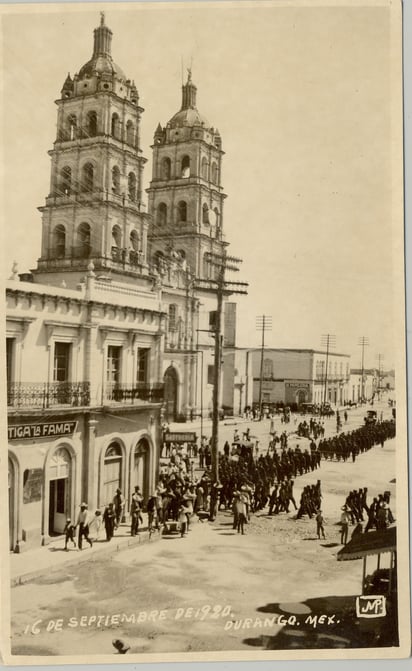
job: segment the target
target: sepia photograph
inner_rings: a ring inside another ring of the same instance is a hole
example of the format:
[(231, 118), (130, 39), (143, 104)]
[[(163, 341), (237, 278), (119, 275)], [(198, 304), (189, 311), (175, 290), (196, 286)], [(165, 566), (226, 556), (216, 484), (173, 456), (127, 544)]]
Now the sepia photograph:
[(402, 4), (388, 0), (205, 2), (84, 3), (1, 5), (2, 177), (2, 275), (4, 284), (2, 430), (7, 449), (2, 455), (1, 656), (10, 665), (309, 659), (397, 659), (410, 655), (410, 611), (404, 255), (402, 71)]

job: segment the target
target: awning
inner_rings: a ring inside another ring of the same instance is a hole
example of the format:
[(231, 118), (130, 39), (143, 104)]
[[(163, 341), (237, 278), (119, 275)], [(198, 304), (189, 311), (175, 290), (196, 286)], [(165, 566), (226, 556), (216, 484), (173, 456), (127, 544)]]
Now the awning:
[(348, 543), (338, 552), (337, 557), (338, 561), (342, 561), (363, 558), (367, 556), (390, 552), (396, 550), (396, 525), (385, 530), (364, 533), (357, 536)]

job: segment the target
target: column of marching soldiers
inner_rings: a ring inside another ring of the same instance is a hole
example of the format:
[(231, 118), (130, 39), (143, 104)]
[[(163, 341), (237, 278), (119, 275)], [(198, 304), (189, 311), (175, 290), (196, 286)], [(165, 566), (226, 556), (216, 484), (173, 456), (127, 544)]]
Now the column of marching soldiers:
[[(326, 438), (321, 437), (317, 445), (313, 437), (323, 436), (322, 425), (314, 420), (308, 426), (309, 432), (304, 425), (304, 435), (310, 439), (309, 448), (288, 447), (288, 439), (285, 431), (280, 438), (275, 436), (269, 445), (266, 454), (258, 454), (258, 449), (248, 443), (237, 442), (235, 459), (230, 452), (230, 446), (226, 443), (224, 453), (219, 459), (219, 482), (212, 483), (210, 470), (207, 466), (202, 476), (195, 481), (189, 469), (190, 458), (181, 458), (177, 450), (161, 473), (156, 491), (149, 502), (149, 509), (154, 512), (157, 523), (165, 523), (169, 520), (181, 521), (185, 515), (208, 513), (214, 517), (219, 509), (232, 509), (236, 517), (236, 506), (248, 516), (252, 512), (262, 511), (268, 506), (268, 514), (288, 513), (291, 505), (296, 509), (298, 519), (304, 515), (314, 516), (321, 506), (321, 481), (304, 487), (298, 506), (293, 495), (294, 480), (298, 477), (320, 468), (322, 460), (355, 461), (357, 456), (377, 445), (384, 446), (385, 441), (395, 436), (395, 420), (387, 420), (372, 424), (367, 424), (355, 430)], [(302, 435), (301, 424), (297, 433)]]

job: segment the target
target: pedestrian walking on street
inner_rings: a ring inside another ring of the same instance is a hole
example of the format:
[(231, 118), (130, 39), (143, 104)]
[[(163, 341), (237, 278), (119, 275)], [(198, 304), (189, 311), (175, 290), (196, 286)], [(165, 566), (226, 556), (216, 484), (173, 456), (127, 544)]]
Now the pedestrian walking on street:
[(178, 522), (180, 526), (180, 533), (181, 537), (185, 537), (183, 536), (186, 535), (187, 531), (187, 510), (182, 504), (179, 508), (178, 518)]
[(105, 526), (106, 536), (106, 540), (109, 541), (111, 540), (114, 534), (115, 522), (115, 514), (112, 501), (106, 507), (103, 516), (103, 521)]
[(73, 544), (75, 548), (76, 546), (75, 533), (75, 527), (72, 523), (70, 518), (67, 518), (65, 528), (64, 526), (65, 541), (65, 545), (64, 550), (68, 552), (68, 547), (67, 547), (69, 539)]
[(118, 528), (123, 519), (125, 503), (125, 500), (120, 489), (118, 488), (114, 497), (113, 502), (114, 509), (115, 513), (115, 522), (116, 528)]
[(348, 536), (349, 522), (349, 516), (348, 514), (346, 505), (342, 507), (342, 512), (340, 521), (341, 525), (341, 543), (342, 545), (346, 545)]
[(325, 539), (324, 524), (324, 520), (325, 522), (321, 509), (318, 509), (317, 513), (316, 513), (317, 533), (319, 540), (321, 537), (321, 533), (324, 540)]
[(79, 526), (78, 542), (78, 546), (79, 550), (82, 550), (82, 541), (84, 537), (92, 548), (93, 543), (89, 536), (89, 529), (88, 518), (89, 520), (88, 506), (86, 503), (82, 503), (80, 507), (80, 513), (79, 511), (76, 527)]
[(135, 490), (132, 496), (131, 501), (130, 507), (131, 523), (131, 535), (134, 536), (138, 533), (139, 529), (139, 522), (143, 520), (141, 513), (141, 507), (143, 500), (143, 496), (141, 495), (139, 486), (135, 486)]

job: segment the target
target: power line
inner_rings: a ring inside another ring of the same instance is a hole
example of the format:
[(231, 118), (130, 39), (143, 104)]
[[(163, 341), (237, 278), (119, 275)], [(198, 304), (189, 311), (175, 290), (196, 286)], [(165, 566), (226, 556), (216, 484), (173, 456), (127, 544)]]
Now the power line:
[(329, 353), (330, 349), (335, 347), (336, 343), (336, 336), (328, 333), (321, 336), (321, 344), (326, 347), (326, 361), (325, 368), (324, 385), (323, 404), (323, 408), (325, 407), (326, 403), (327, 390), (328, 380), (328, 365)]
[(361, 402), (365, 402), (365, 389), (364, 368), (364, 351), (366, 346), (369, 346), (369, 338), (365, 336), (361, 336), (358, 341), (358, 346), (362, 347), (361, 370)]
[(262, 420), (262, 389), (263, 377), (264, 355), (265, 336), (265, 332), (272, 329), (272, 316), (266, 315), (265, 314), (256, 317), (256, 328), (258, 331), (262, 331), (261, 354), (260, 373), (259, 398), (259, 404), (260, 420)]
[(247, 283), (225, 281), (225, 271), (239, 271), (238, 265), (242, 260), (227, 254), (226, 249), (220, 254), (209, 252), (208, 257), (210, 266), (216, 268), (216, 277), (212, 280), (197, 279), (194, 283), (194, 288), (200, 290), (204, 289), (204, 282), (209, 282), (208, 291), (216, 292), (217, 302), (215, 325), (214, 379), (212, 407), (212, 493), (210, 507), (210, 520), (214, 521), (217, 511), (217, 486), (219, 479), (218, 449), (219, 431), (219, 404), (222, 350), (222, 309), (224, 296), (232, 293), (246, 294)]

